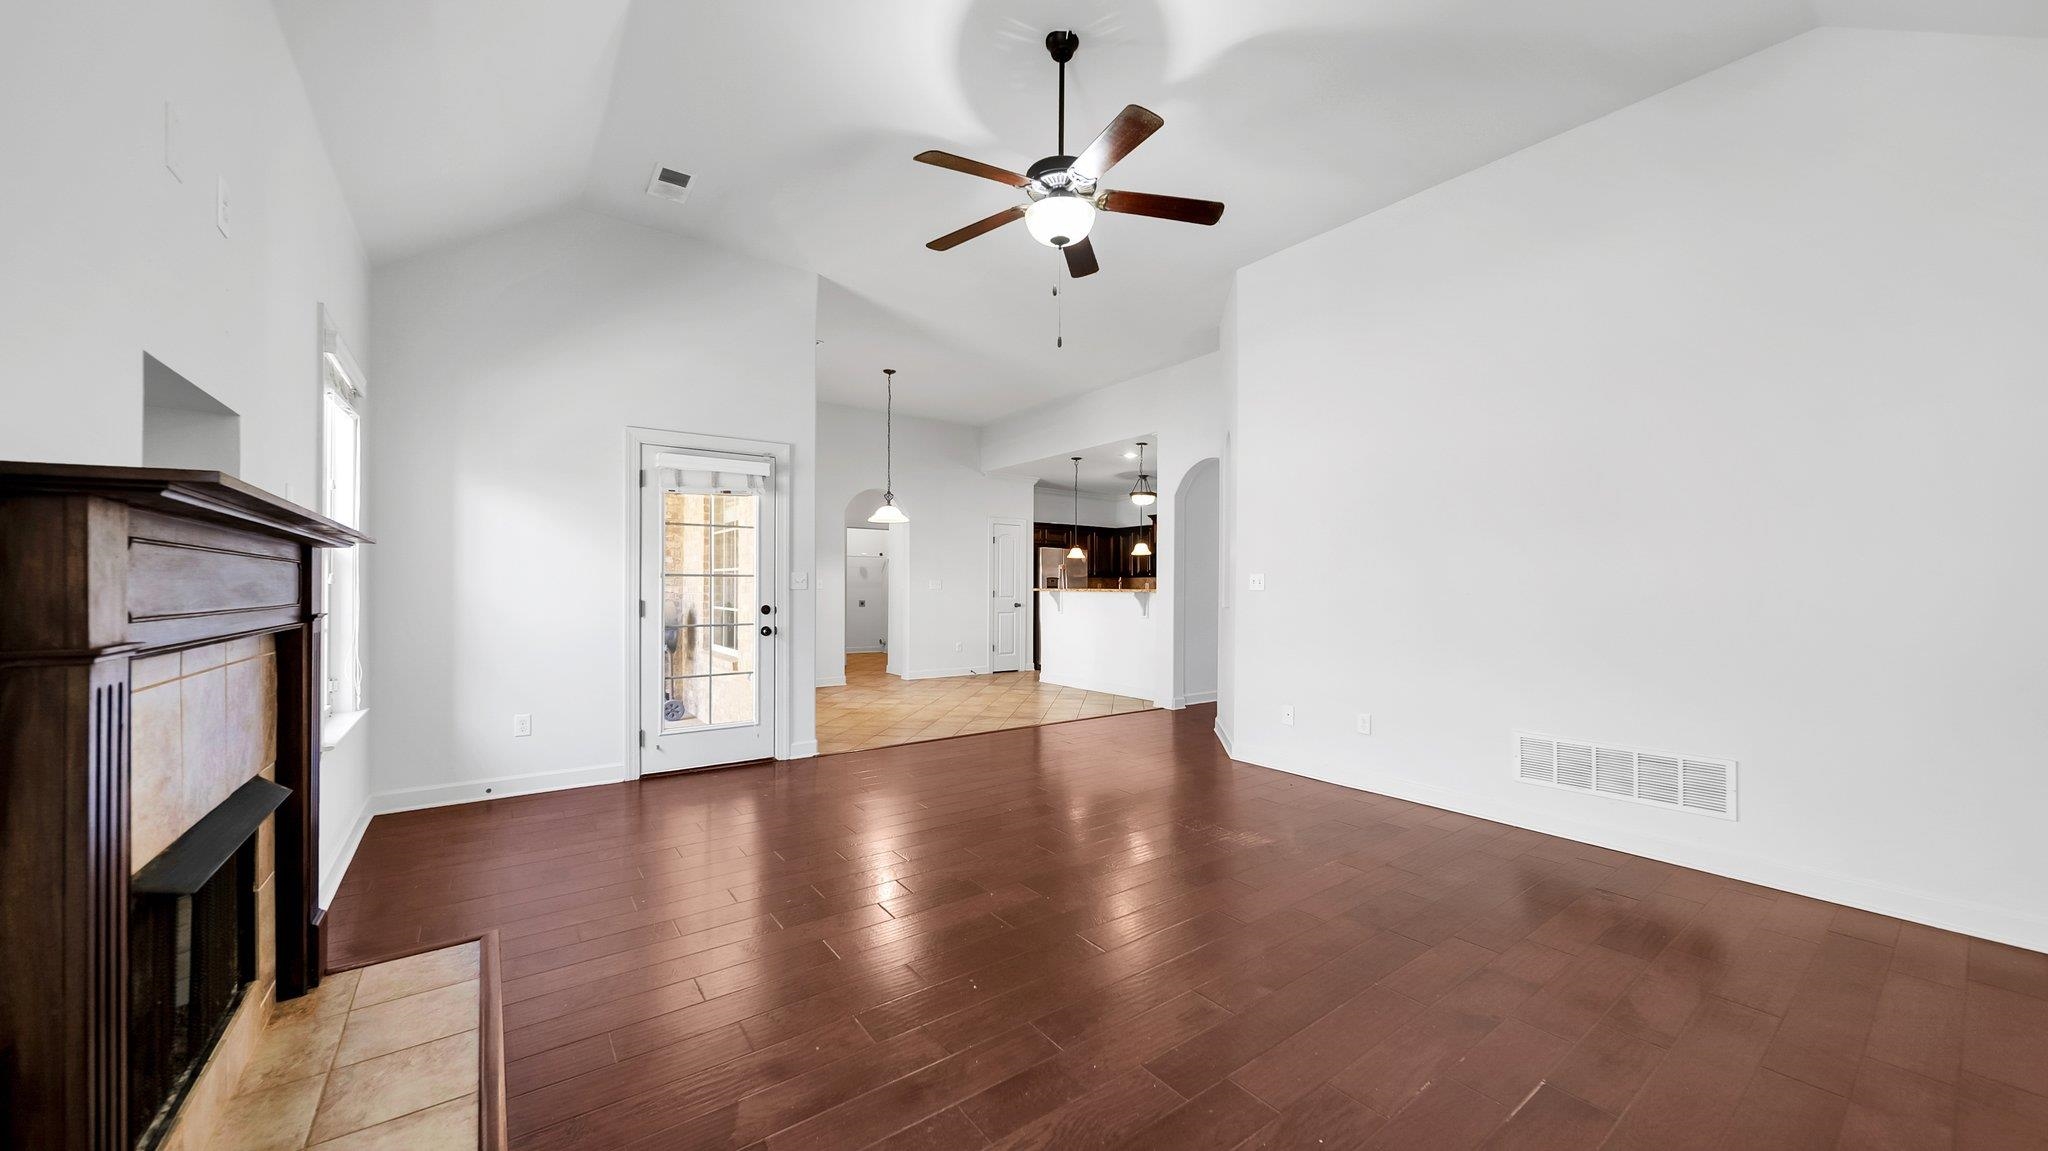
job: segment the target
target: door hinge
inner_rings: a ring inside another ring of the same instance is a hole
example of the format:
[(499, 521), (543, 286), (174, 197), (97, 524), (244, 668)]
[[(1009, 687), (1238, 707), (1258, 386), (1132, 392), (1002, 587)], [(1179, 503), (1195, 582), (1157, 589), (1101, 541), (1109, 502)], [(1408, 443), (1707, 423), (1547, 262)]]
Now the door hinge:
[(642, 599), (638, 601), (638, 613), (640, 618), (645, 619), (647, 614), (646, 609), (646, 601)]
[(647, 743), (645, 730), (638, 731), (638, 746), (645, 749)]
[(639, 486), (643, 488), (647, 487), (648, 477), (648, 473), (646, 469), (639, 469)]

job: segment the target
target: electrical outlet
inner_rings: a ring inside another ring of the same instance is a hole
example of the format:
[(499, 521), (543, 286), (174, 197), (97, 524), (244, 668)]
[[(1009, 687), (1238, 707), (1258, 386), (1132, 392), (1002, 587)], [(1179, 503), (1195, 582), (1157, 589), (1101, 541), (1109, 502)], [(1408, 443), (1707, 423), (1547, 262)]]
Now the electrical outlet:
[(959, 652), (964, 651), (964, 641), (956, 641), (954, 645), (954, 651)]
[(219, 177), (217, 183), (217, 190), (215, 223), (220, 234), (227, 238), (230, 234), (229, 193), (224, 177)]
[(1359, 734), (1371, 735), (1372, 731), (1372, 716), (1368, 713), (1359, 713), (1357, 717), (1356, 729)]
[(530, 714), (516, 714), (513, 718), (513, 737), (529, 737), (532, 733), (532, 718)]
[(791, 572), (791, 586), (792, 590), (802, 591), (808, 589), (808, 572)]
[(1251, 573), (1249, 577), (1249, 590), (1254, 591), (1261, 591), (1265, 590), (1265, 577), (1264, 573)]
[(935, 591), (942, 590), (942, 580), (928, 580), (927, 585), (929, 590)]
[(1290, 705), (1282, 705), (1280, 709), (1280, 722), (1286, 726), (1293, 726), (1294, 722), (1294, 708)]

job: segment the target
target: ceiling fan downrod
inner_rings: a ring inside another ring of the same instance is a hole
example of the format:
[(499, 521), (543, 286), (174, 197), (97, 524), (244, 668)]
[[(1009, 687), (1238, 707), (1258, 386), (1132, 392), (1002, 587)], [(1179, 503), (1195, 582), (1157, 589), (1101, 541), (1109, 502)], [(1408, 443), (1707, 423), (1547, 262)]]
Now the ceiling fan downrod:
[(1045, 43), (1050, 54), (1059, 66), (1057, 142), (1056, 155), (1066, 156), (1064, 129), (1066, 100), (1065, 95), (1065, 67), (1074, 55), (1079, 43), (1078, 35), (1071, 30), (1048, 32)]

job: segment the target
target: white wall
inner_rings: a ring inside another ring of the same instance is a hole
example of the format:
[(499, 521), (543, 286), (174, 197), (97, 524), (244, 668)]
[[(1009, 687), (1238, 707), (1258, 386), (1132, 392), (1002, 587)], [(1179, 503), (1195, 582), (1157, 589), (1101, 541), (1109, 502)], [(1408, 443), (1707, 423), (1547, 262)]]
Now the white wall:
[[(998, 420), (981, 429), (981, 464), (988, 469), (1019, 467), (1087, 445), (1142, 438), (1155, 439), (1151, 462), (1161, 498), (1150, 510), (1160, 517), (1152, 544), (1159, 587), (1151, 605), (1155, 621), (1149, 687), (1138, 695), (1169, 707), (1182, 706), (1175, 687), (1178, 631), (1173, 622), (1179, 609), (1176, 586), (1177, 490), (1191, 467), (1223, 454), (1228, 424), (1224, 390), (1228, 363), (1213, 352), (1142, 376)], [(1121, 501), (1122, 524), (1131, 525), (1132, 504)]]
[[(1103, 494), (1083, 491), (1078, 498), (1078, 522), (1085, 526), (1130, 528), (1140, 526), (1139, 509), (1130, 502), (1127, 495)], [(1034, 490), (1034, 514), (1037, 521), (1065, 525), (1076, 522), (1076, 499), (1072, 488), (1039, 483)]]
[[(373, 756), (380, 803), (433, 802), (619, 778), (629, 772), (627, 658), (633, 638), (625, 614), (633, 536), (626, 429), (630, 426), (794, 444), (792, 504), (794, 556), (778, 558), (788, 571), (813, 572), (814, 277), (610, 218), (572, 210), (377, 270), (373, 302), (381, 353), (372, 399), (378, 413), (367, 464), (379, 543), (369, 567), (370, 706), (378, 721)], [(787, 723), (798, 755), (814, 747), (812, 646), (800, 640), (816, 626), (810, 595), (789, 594), (782, 672), (796, 686)], [(532, 714), (533, 736), (511, 737), (513, 714)]]
[[(1825, 30), (1804, 35), (1276, 255), (1239, 273), (1233, 338), (1238, 388), (1234, 583), (1263, 571), (1267, 590), (1237, 598), (1234, 748), (1242, 758), (2034, 947), (2048, 948), (2040, 885), (2048, 872), (2039, 718), (2048, 689), (2048, 537), (2039, 530), (2048, 478), (2048, 132), (2048, 41)], [(1509, 732), (1517, 727), (1740, 760), (1741, 821), (1732, 823), (1529, 787), (1511, 778)], [(1288, 498), (1304, 486), (1330, 495), (1319, 505)]]
[[(989, 523), (992, 516), (1031, 521), (1031, 481), (982, 474), (976, 429), (947, 422), (896, 416), (894, 432), (894, 492), (910, 522), (890, 528), (889, 578), (892, 582), (888, 668), (911, 679), (961, 674), (989, 668)], [(832, 405), (818, 405), (819, 505), (835, 513), (862, 490), (877, 487), (883, 479), (884, 419), (881, 412)], [(818, 560), (816, 662), (820, 684), (844, 682), (844, 532), (836, 513), (817, 531)]]
[[(8, 5), (0, 47), (0, 149), (8, 170), (0, 194), (0, 458), (135, 466), (143, 463), (143, 356), (148, 352), (240, 415), (239, 472), (243, 479), (304, 504), (315, 503), (319, 398), (317, 305), (324, 302), (367, 361), (368, 266), (271, 5), (257, 0), (186, 0), (141, 5), (100, 0)], [(321, 847), (330, 866), (342, 849), (369, 793), (360, 729), (323, 761)], [(178, 177), (165, 168), (165, 102), (179, 109)], [(230, 190), (229, 235), (214, 227), (217, 178)]]

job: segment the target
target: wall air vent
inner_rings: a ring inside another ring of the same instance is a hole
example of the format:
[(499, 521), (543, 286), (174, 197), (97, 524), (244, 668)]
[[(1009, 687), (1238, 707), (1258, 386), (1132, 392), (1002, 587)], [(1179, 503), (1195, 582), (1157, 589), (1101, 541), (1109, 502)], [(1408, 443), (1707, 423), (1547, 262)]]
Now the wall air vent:
[(1735, 820), (1737, 764), (1729, 760), (1562, 738), (1536, 732), (1514, 732), (1516, 775), (1522, 782)]
[(651, 177), (646, 191), (649, 195), (680, 203), (687, 199), (691, 179), (691, 175), (670, 168), (657, 165)]

